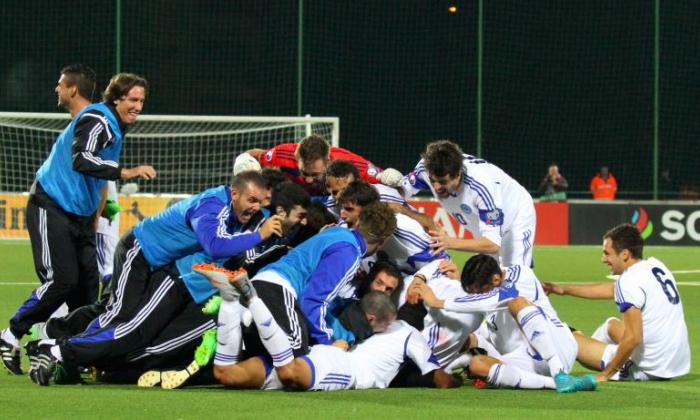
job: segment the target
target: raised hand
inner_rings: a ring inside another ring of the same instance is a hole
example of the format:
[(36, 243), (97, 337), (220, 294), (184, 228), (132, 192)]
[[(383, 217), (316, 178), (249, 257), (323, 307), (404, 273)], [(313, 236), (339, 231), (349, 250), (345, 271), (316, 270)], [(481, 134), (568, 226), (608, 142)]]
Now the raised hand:
[(152, 166), (148, 165), (141, 165), (136, 167), (130, 168), (122, 168), (121, 173), (121, 178), (127, 180), (135, 178), (147, 179), (148, 180), (156, 178), (156, 171)]
[(440, 228), (439, 230), (430, 230), (429, 232), (432, 241), (430, 245), (431, 249), (431, 255), (436, 255), (450, 248), (452, 239), (446, 232), (444, 228)]
[(271, 235), (275, 234), (279, 237), (283, 236), (282, 221), (282, 217), (278, 215), (273, 215), (264, 222), (259, 231), (262, 239), (264, 240), (268, 239)]

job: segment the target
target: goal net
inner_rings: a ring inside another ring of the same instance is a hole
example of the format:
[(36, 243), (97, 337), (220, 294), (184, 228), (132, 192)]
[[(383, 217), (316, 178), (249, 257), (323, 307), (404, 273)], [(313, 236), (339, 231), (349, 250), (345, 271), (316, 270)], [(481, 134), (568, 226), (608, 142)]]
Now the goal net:
[[(144, 217), (157, 213), (175, 200), (230, 181), (235, 157), (244, 151), (255, 148), (265, 149), (281, 143), (298, 142), (310, 134), (320, 134), (336, 147), (339, 143), (339, 120), (335, 117), (239, 117), (146, 115), (140, 117), (125, 139), (120, 162), (128, 167), (144, 164), (154, 165), (158, 175), (156, 179), (148, 181), (137, 180), (138, 192), (130, 195), (120, 194), (119, 201), (124, 210), (120, 217), (120, 231), (124, 231)], [(39, 167), (47, 157), (56, 137), (69, 121), (68, 114), (0, 113), (0, 238), (28, 238), (25, 223), (25, 208), (29, 189)]]

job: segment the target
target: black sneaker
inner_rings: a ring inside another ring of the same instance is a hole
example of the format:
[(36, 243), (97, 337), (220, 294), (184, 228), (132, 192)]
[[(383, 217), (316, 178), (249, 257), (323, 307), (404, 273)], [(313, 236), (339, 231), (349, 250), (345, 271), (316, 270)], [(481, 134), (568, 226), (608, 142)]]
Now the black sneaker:
[(35, 373), (37, 365), (37, 360), (39, 353), (39, 339), (34, 341), (29, 341), (25, 346), (25, 351), (30, 363), (28, 373), (30, 379)]
[(4, 367), (12, 374), (16, 375), (20, 375), (23, 373), (21, 369), (20, 360), (20, 349), (0, 338), (0, 353)]
[(39, 345), (36, 360), (36, 367), (33, 374), (30, 377), (32, 381), (42, 386), (47, 386), (54, 375), (58, 361), (52, 354), (50, 350), (52, 345), (43, 345)]

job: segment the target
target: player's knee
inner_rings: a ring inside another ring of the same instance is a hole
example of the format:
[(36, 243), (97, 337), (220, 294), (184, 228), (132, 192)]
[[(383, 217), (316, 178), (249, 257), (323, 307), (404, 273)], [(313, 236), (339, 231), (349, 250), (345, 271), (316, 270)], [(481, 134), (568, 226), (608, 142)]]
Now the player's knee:
[(519, 296), (508, 302), (508, 307), (510, 311), (513, 316), (517, 316), (518, 313), (525, 308), (532, 305), (530, 301), (522, 296)]
[(301, 383), (301, 375), (298, 368), (299, 368), (295, 362), (293, 362), (286, 365), (279, 367), (275, 368), (278, 376), (281, 382), (282, 382), (286, 389), (296, 390), (299, 389), (304, 389), (304, 384)]
[(214, 365), (213, 373), (216, 380), (222, 384), (226, 386), (230, 386), (235, 387), (240, 384), (242, 378), (241, 375), (235, 375), (235, 365), (227, 365), (223, 366), (219, 365)]
[(294, 368), (292, 363), (275, 368), (278, 376), (281, 382), (288, 388), (295, 388), (295, 384), (297, 376)]

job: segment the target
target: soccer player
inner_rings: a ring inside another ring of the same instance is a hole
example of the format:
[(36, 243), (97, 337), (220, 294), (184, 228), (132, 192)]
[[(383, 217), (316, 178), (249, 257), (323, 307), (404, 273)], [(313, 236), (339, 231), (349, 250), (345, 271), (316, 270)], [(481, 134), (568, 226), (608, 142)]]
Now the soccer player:
[[(418, 276), (409, 289), (409, 293), (417, 293), (428, 307), (456, 312), (495, 313), (488, 317), (490, 329), (493, 333), (492, 342), (496, 350), (505, 355), (502, 360), (478, 356), (476, 363), (470, 370), (475, 375), (487, 378), (493, 386), (544, 388), (556, 388), (558, 392), (570, 392), (595, 389), (596, 384), (592, 377), (574, 378), (568, 375), (576, 359), (577, 346), (572, 334), (566, 325), (559, 320), (533, 272), (526, 266), (510, 266), (504, 272), (493, 257), (484, 254), (471, 257), (464, 266), (461, 277), (462, 288), (468, 294), (457, 297), (437, 298), (432, 288)], [(529, 373), (549, 376), (549, 380), (534, 376)], [(504, 306), (508, 308), (508, 313), (499, 312)]]
[[(470, 335), (477, 330), (484, 320), (484, 313), (465, 313), (449, 312), (442, 309), (432, 308), (423, 317), (421, 331), (438, 360), (439, 364), (448, 371), (452, 370), (452, 365), (463, 353)], [(460, 282), (448, 276), (445, 271), (445, 260), (435, 260), (421, 268), (414, 276), (428, 285), (436, 295), (445, 298), (451, 297), (455, 298), (464, 295)]]
[(532, 266), (532, 247), (535, 235), (536, 216), (533, 201), (527, 190), (502, 170), (496, 166), (476, 157), (464, 154), (458, 145), (446, 140), (440, 140), (429, 144), (422, 158), (411, 173), (405, 177), (401, 184), (406, 196), (412, 196), (423, 190), (428, 190), (440, 201), (442, 205), (462, 226), (473, 234), (473, 239), (450, 238), (444, 231), (431, 231), (434, 252), (452, 249), (498, 256), (500, 264), (504, 266), (519, 265)]
[(586, 285), (559, 285), (546, 282), (545, 290), (552, 293), (592, 299), (614, 299), (624, 319), (610, 318), (596, 330), (592, 338), (576, 335), (579, 346), (578, 361), (588, 367), (601, 372), (597, 376), (598, 381), (617, 380), (661, 380), (674, 378), (689, 373), (691, 356), (687, 329), (680, 294), (671, 270), (656, 258), (643, 259), (643, 240), (637, 228), (630, 224), (622, 224), (608, 231), (604, 236), (602, 262), (608, 266), (613, 275), (619, 276), (616, 281)]
[(56, 139), (49, 156), (37, 172), (27, 206), (27, 221), (36, 271), (43, 285), (35, 290), (11, 318), (9, 328), (4, 329), (0, 337), (0, 349), (5, 367), (12, 373), (20, 374), (19, 341), (35, 323), (44, 321), (65, 302), (70, 311), (86, 304), (93, 303), (97, 297), (99, 279), (95, 239), (95, 214), (100, 201), (102, 188), (108, 180), (139, 178), (152, 179), (157, 175), (152, 166), (144, 165), (133, 168), (124, 168), (119, 162), (123, 139), (129, 127), (136, 122), (146, 97), (147, 83), (145, 79), (129, 73), (121, 73), (114, 76), (103, 94), (104, 103), (91, 104), (95, 83), (95, 72), (86, 66), (78, 64), (63, 68), (56, 89), (59, 106), (69, 111), (72, 120)]
[(135, 312), (147, 287), (150, 273), (183, 257), (202, 251), (214, 259), (231, 257), (249, 249), (273, 235), (282, 236), (281, 216), (273, 215), (252, 230), (248, 223), (259, 210), (267, 195), (267, 184), (259, 172), (245, 171), (234, 177), (230, 186), (221, 186), (212, 188), (174, 204), (155, 216), (144, 219), (120, 240), (116, 253), (111, 297), (106, 311), (90, 325), (95, 329), (107, 326), (112, 322), (130, 319)]
[(105, 200), (98, 209), (99, 217), (96, 235), (98, 268), (101, 280), (101, 289), (102, 293), (97, 302), (83, 306), (62, 317), (53, 317), (46, 321), (35, 324), (32, 328), (32, 336), (39, 339), (66, 337), (82, 333), (93, 319), (103, 313), (109, 296), (109, 285), (112, 277), (114, 253), (119, 239), (119, 215), (118, 198), (115, 181), (109, 181), (105, 186), (103, 191)]
[[(431, 261), (438, 259), (450, 259), (445, 250), (438, 253), (431, 252), (430, 246), (431, 242), (430, 237), (421, 227), (417, 221), (403, 214), (395, 213), (396, 229), (380, 248), (388, 257), (389, 261), (397, 265), (403, 273), (414, 273), (424, 265)], [(352, 227), (356, 224), (364, 208), (371, 203), (379, 201), (380, 197), (374, 187), (361, 179), (348, 184), (338, 196), (338, 204), (340, 208), (340, 216), (343, 224)], [(368, 267), (374, 263), (375, 259), (366, 259), (362, 261), (364, 271), (368, 271)]]
[(340, 159), (351, 161), (357, 168), (362, 178), (372, 183), (378, 183), (377, 177), (381, 170), (368, 160), (347, 150), (334, 146), (330, 146), (322, 136), (314, 134), (304, 139), (299, 143), (287, 143), (278, 145), (266, 151), (262, 149), (253, 149), (246, 152), (259, 161), (262, 167), (276, 166), (289, 177), (289, 179), (305, 187), (311, 195), (323, 195), (325, 190), (323, 179), (327, 167), (330, 161)]

